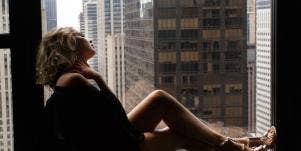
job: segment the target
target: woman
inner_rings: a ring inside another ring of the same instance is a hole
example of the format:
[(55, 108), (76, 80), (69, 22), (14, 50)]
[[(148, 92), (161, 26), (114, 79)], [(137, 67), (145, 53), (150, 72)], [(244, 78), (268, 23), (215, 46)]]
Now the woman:
[[(181, 148), (185, 148), (189, 150), (211, 150), (234, 151), (262, 151), (267, 149), (273, 147), (276, 136), (276, 131), (274, 127), (270, 128), (264, 136), (256, 138), (230, 138), (222, 135), (214, 131), (195, 116), (172, 96), (166, 92), (161, 90), (156, 90), (151, 93), (127, 115), (119, 101), (104, 82), (101, 76), (88, 65), (86, 61), (95, 55), (95, 50), (92, 44), (77, 31), (69, 27), (54, 29), (45, 35), (41, 43), (37, 58), (37, 82), (43, 85), (47, 85), (54, 89), (54, 92), (48, 101), (45, 110), (43, 140), (42, 145), (44, 150), (84, 151), (85, 150), (114, 150), (169, 151), (175, 150)], [(167, 125), (166, 129), (156, 130), (155, 128), (162, 119)], [(93, 79), (96, 82), (100, 90), (91, 85), (89, 80)]]

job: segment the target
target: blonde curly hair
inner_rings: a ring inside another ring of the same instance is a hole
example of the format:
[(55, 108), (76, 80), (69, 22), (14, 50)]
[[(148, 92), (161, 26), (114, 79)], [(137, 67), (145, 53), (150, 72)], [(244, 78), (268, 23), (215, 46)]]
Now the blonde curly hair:
[(45, 34), (40, 44), (37, 56), (36, 70), (37, 72), (37, 84), (49, 86), (52, 88), (55, 86), (56, 82), (60, 76), (71, 68), (74, 64), (78, 58), (79, 53), (78, 49), (78, 45), (77, 36), (83, 36), (81, 33), (71, 27), (65, 27), (63, 28), (54, 29)]

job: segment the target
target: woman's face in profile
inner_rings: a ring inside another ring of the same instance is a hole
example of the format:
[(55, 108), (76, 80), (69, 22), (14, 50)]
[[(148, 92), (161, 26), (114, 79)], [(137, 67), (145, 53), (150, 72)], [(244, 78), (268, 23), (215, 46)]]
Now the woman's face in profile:
[(79, 45), (79, 49), (78, 47), (80, 54), (81, 55), (87, 60), (91, 58), (95, 55), (96, 52), (94, 47), (92, 43), (93, 42), (89, 40), (84, 37), (79, 36), (78, 39)]

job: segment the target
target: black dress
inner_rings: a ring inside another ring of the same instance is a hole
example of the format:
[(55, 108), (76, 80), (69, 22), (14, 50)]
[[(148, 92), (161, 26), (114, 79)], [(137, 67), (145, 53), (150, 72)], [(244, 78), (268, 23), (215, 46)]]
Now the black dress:
[(88, 86), (72, 88), (60, 87), (56, 86), (54, 92), (47, 102), (44, 111), (43, 126), (41, 134), (41, 150), (46, 151), (115, 151), (121, 150), (126, 151), (139, 151), (139, 143), (144, 140), (144, 135), (135, 127), (130, 122), (127, 117), (126, 113), (117, 97), (111, 93), (105, 94), (103, 93), (93, 86)]

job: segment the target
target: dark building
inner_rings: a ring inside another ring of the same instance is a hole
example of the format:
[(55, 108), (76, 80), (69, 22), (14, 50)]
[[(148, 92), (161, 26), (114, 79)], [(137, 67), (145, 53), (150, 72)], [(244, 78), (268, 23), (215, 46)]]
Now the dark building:
[[(126, 78), (126, 86), (128, 92), (132, 92), (129, 96), (135, 95), (134, 100), (142, 100), (149, 91), (148, 86), (154, 84), (153, 88), (166, 90), (174, 96), (197, 116), (210, 122), (214, 122), (223, 121), (225, 126), (235, 126), (248, 127), (248, 89), (246, 34), (246, 0), (240, 0), (157, 0), (151, 1), (127, 0), (125, 3), (125, 28), (126, 38), (125, 42)], [(145, 84), (148, 88), (143, 88)], [(126, 100), (132, 100), (126, 97)]]

